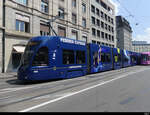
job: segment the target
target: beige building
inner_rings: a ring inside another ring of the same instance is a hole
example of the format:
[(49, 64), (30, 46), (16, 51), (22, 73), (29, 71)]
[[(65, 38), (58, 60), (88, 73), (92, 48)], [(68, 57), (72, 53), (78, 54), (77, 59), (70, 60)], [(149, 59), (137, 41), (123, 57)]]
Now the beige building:
[(117, 34), (117, 38), (116, 36), (117, 40), (117, 47), (123, 49), (131, 51), (132, 49), (132, 32), (133, 32), (129, 22), (123, 17), (121, 16), (116, 16), (116, 23), (117, 27), (116, 25)]
[[(5, 43), (5, 68), (4, 66), (5, 72), (16, 71), (20, 63), (21, 56), (24, 51), (25, 46), (30, 38), (34, 36), (47, 35), (54, 35), (54, 33), (53, 32), (49, 30), (49, 26), (47, 24), (48, 21), (58, 15), (61, 17), (54, 22), (53, 21), (52, 25), (54, 29), (59, 36), (64, 36), (70, 38), (79, 40), (88, 41), (89, 35), (89, 0), (6, 0), (5, 7), (6, 5), (6, 15), (5, 22), (6, 20), (6, 25), (5, 32), (6, 30)], [(2, 44), (0, 41), (0, 47), (1, 45), (0, 52), (0, 57), (1, 55), (2, 48)], [(62, 16), (59, 14), (64, 13), (64, 12), (68, 15)], [(0, 8), (2, 8), (2, 0), (0, 0)], [(1, 30), (0, 28), (0, 39), (1, 37)], [(2, 11), (3, 10), (0, 10), (0, 15)], [(1, 64), (3, 62), (1, 61), (0, 61)], [(0, 25), (1, 29), (2, 25)], [(1, 22), (1, 17), (0, 20)]]
[(90, 0), (90, 11), (91, 9), (90, 14), (91, 14), (90, 17), (90, 31), (91, 35), (90, 33), (91, 42), (99, 44), (106, 45), (104, 46), (116, 47), (116, 29), (115, 31), (116, 27), (115, 14), (115, 9), (114, 5), (113, 5), (108, 1), (110, 0)]
[(144, 52), (150, 52), (150, 44), (145, 41), (132, 41), (132, 51), (141, 53)]

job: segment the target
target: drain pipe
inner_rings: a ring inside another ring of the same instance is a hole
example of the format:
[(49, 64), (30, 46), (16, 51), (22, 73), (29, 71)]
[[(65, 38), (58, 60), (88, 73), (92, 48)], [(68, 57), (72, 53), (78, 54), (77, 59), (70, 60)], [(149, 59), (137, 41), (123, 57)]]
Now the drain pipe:
[(4, 0), (3, 1), (3, 31), (2, 44), (2, 73), (5, 73), (5, 13), (6, 13), (5, 9), (5, 5), (6, 1)]

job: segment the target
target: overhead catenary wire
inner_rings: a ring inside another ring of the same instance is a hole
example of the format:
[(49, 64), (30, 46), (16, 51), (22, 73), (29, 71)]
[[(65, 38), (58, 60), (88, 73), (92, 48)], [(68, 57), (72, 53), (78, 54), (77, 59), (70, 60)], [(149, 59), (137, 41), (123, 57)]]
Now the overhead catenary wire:
[(124, 17), (129, 18), (130, 17), (135, 20), (135, 25), (138, 26), (140, 24), (138, 20), (136, 19), (135, 15), (132, 14), (120, 1), (121, 0), (116, 0), (122, 7), (128, 14), (129, 15)]

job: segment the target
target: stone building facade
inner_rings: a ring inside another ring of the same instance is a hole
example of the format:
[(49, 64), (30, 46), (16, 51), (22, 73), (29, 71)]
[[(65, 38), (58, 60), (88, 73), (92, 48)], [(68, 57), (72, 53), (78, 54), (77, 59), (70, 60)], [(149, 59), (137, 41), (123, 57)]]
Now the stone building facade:
[(129, 23), (126, 19), (121, 16), (117, 16), (116, 19), (116, 25), (117, 39), (117, 47), (123, 49), (131, 51), (132, 49), (132, 29)]
[(132, 41), (132, 51), (141, 53), (144, 52), (150, 52), (150, 43), (148, 43), (145, 41)]
[(115, 9), (114, 5), (113, 5), (108, 1), (110, 0), (90, 0), (90, 5), (91, 3), (90, 10), (90, 34), (91, 42), (107, 46), (112, 47), (116, 47), (116, 28), (115, 13)]

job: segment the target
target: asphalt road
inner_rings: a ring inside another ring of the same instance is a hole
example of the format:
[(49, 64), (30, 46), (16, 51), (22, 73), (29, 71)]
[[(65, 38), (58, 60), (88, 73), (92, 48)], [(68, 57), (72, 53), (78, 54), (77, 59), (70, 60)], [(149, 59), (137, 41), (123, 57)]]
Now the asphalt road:
[(25, 83), (19, 82), (16, 78), (4, 79), (0, 81), (0, 112), (149, 112), (150, 110), (150, 66), (137, 66), (133, 67), (124, 68), (119, 70), (109, 71), (101, 73), (89, 75), (77, 78), (72, 79), (52, 81), (36, 83)]

